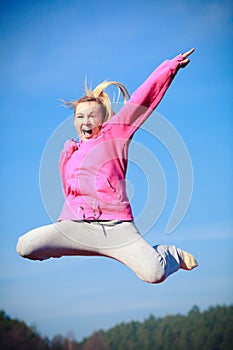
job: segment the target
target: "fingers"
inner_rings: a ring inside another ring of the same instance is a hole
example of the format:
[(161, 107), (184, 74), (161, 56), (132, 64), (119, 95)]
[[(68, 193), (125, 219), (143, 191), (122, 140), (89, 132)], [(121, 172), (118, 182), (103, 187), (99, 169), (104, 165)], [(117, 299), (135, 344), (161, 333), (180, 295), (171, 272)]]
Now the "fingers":
[(182, 55), (183, 60), (179, 63), (179, 67), (182, 68), (186, 67), (190, 61), (187, 57), (193, 53), (195, 49), (193, 47), (192, 49), (183, 54)]
[(195, 50), (193, 47), (192, 49), (183, 54), (182, 55), (184, 59), (185, 59), (195, 51)]
[(188, 64), (190, 61), (187, 57), (186, 59), (184, 59), (179, 63), (179, 67), (181, 68), (185, 68)]
[(185, 59), (182, 61), (182, 65), (184, 65), (184, 66), (188, 64), (190, 61), (189, 59)]

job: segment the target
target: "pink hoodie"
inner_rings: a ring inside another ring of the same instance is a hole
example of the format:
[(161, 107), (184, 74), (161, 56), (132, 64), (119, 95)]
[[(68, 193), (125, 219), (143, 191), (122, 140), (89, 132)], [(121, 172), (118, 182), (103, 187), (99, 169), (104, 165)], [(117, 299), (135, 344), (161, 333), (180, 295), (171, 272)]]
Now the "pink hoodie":
[(59, 160), (59, 165), (65, 198), (65, 202), (59, 220), (81, 220), (85, 219), (90, 220), (133, 220), (132, 210), (126, 192), (125, 179), (127, 167), (128, 151), (128, 147), (134, 133), (150, 115), (161, 100), (172, 81), (179, 68), (179, 62), (183, 59), (181, 54), (173, 59), (164, 61), (133, 94), (129, 101), (108, 122), (104, 123), (98, 137), (85, 141), (77, 142), (73, 140), (67, 140)]

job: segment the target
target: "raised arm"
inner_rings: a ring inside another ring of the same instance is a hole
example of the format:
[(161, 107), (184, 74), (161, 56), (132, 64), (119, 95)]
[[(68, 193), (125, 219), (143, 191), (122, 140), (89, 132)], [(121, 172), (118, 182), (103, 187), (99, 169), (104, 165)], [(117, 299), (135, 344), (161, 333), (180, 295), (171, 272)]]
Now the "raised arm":
[(171, 60), (167, 60), (162, 63), (145, 81), (132, 95), (130, 99), (114, 117), (109, 122), (116, 125), (116, 131), (118, 136), (130, 137), (150, 115), (157, 106), (161, 100), (171, 83), (179, 69), (186, 67), (189, 62), (188, 56), (193, 53), (194, 48), (183, 54), (180, 54)]
[(190, 62), (187, 57), (193, 53), (194, 49), (192, 49), (184, 54), (180, 54), (173, 59), (164, 61), (146, 80), (133, 94), (128, 103), (137, 103), (140, 105), (150, 108), (154, 110), (161, 100), (171, 83), (179, 69), (179, 68), (183, 68)]

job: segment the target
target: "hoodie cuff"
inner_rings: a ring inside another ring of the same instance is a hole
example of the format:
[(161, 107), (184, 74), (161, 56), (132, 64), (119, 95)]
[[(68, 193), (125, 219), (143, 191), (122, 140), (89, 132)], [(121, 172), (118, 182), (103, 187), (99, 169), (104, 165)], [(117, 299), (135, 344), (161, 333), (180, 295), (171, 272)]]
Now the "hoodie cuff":
[(174, 58), (170, 60), (170, 63), (173, 74), (174, 74), (178, 71), (179, 67), (179, 63), (183, 60), (183, 57), (181, 53), (175, 57)]

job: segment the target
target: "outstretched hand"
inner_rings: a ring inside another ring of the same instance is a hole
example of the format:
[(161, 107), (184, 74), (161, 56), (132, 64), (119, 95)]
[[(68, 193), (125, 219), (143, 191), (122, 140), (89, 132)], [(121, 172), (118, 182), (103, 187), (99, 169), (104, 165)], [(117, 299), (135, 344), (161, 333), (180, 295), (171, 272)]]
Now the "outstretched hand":
[(187, 66), (187, 65), (190, 61), (187, 57), (193, 53), (195, 49), (193, 47), (192, 49), (183, 54), (182, 55), (183, 58), (182, 62), (181, 60), (179, 64), (180, 68), (183, 68)]

